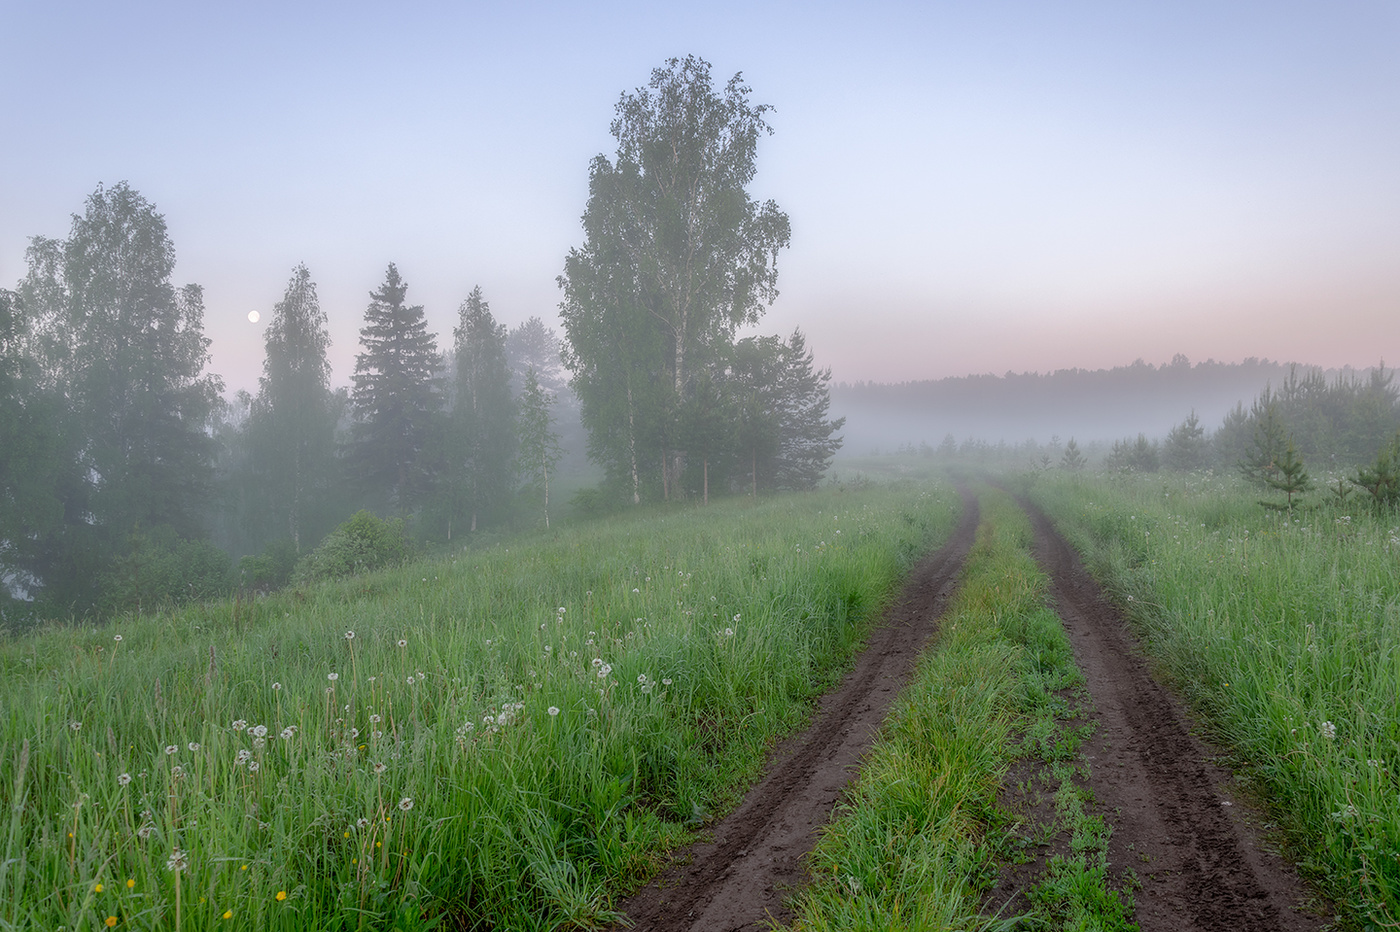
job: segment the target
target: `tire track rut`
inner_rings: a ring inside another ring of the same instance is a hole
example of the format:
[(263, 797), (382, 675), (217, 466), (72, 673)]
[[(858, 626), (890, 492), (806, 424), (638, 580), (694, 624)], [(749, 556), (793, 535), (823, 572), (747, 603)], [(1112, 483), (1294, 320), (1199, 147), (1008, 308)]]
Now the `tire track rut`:
[(969, 489), (958, 487), (964, 509), (951, 540), (918, 564), (838, 689), (822, 698), (814, 721), (798, 735), (783, 742), (771, 753), (765, 775), (737, 809), (712, 827), (710, 839), (690, 847), (685, 858), (619, 907), (635, 928), (651, 932), (730, 932), (768, 930), (772, 922), (792, 920), (783, 899), (806, 880), (803, 860), (875, 738), (895, 697), (910, 677), (918, 657), (955, 589), (955, 582), (974, 541), (979, 519), (978, 501)]
[(1114, 869), (1132, 868), (1142, 886), (1134, 893), (1136, 921), (1144, 932), (1300, 932), (1321, 929), (1324, 921), (1302, 909), (1309, 895), (1294, 871), (1264, 843), (1259, 826), (1263, 818), (1234, 792), (1233, 775), (1216, 761), (1221, 753), (1195, 734), (1182, 704), (1154, 679), (1145, 658), (1122, 616), (1085, 569), (1080, 558), (1043, 513), (1024, 500), (1018, 500), (1033, 522), (1037, 560), (1050, 579), (1052, 602), (1070, 638), (1076, 662), (1086, 678), (1096, 729), (1081, 749), (1090, 764), (1089, 784), (1100, 812), (1112, 827), (1108, 856)]

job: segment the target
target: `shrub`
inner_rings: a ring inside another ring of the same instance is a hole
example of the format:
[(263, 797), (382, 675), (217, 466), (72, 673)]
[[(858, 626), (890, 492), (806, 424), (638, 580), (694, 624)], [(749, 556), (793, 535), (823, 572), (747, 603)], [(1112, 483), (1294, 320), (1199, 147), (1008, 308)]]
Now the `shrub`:
[(268, 543), (261, 554), (244, 556), (238, 561), (242, 587), (268, 591), (283, 587), (291, 580), (298, 558), (294, 542), (289, 537)]
[(229, 593), (234, 585), (232, 562), (227, 554), (207, 541), (193, 541), (180, 538), (172, 528), (161, 526), (146, 532), (138, 529), (128, 539), (126, 551), (115, 559), (111, 570), (103, 575), (100, 587), (104, 595), (98, 609), (100, 614), (107, 615), (146, 611), (161, 607), (208, 599)]
[(413, 552), (402, 518), (382, 519), (362, 509), (330, 533), (317, 548), (298, 562), (291, 581), (299, 585), (320, 580), (338, 578), (404, 562)]

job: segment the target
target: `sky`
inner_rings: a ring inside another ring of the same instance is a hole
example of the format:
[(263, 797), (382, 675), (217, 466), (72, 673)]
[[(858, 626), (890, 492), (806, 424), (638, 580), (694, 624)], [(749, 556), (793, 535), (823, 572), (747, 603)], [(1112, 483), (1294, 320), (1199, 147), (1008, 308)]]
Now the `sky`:
[(19, 282), (30, 236), (62, 237), (96, 186), (128, 181), (163, 213), (178, 256), (174, 283), (203, 285), (213, 368), (231, 391), (257, 388), (265, 329), (297, 263), (307, 263), (330, 321), (334, 382), (348, 385), (368, 299), (393, 261), (446, 347), (462, 300), (478, 284), (497, 319), (511, 327), (534, 315), (557, 327), (558, 282), (568, 248), (580, 245), (590, 159), (616, 152), (609, 128), (616, 102), (670, 58), (694, 53), (710, 62), (717, 84), (741, 71), (755, 102), (773, 106), (750, 194), (775, 201), (792, 219), (792, 245), (779, 256), (779, 296), (755, 331), (786, 334), (798, 326), (835, 381), (893, 381), (1166, 362), (1179, 352), (1196, 361), (1258, 357), (1328, 366), (1400, 363), (1400, 2), (1111, 2), (705, 3), (175, 3), (0, 0), (0, 288)]

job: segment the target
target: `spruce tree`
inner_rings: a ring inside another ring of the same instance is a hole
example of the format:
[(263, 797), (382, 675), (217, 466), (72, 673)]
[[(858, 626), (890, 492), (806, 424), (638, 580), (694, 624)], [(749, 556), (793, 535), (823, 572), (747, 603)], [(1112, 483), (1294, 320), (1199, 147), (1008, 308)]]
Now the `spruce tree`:
[(805, 336), (796, 328), (782, 349), (782, 373), (779, 383), (779, 396), (781, 408), (781, 443), (778, 458), (777, 480), (779, 487), (790, 489), (810, 489), (815, 487), (842, 443), (842, 438), (835, 435), (845, 423), (845, 418), (828, 419), (830, 400), (829, 392), (830, 370), (815, 370), (813, 354), (806, 347)]
[(425, 453), (441, 407), (440, 378), (441, 360), (435, 341), (436, 335), (428, 332), (423, 306), (405, 304), (407, 286), (393, 263), (389, 264), (383, 286), (372, 293), (360, 334), (363, 351), (356, 357), (352, 396), (353, 412), (351, 465), (371, 500), (405, 514), (411, 512), (429, 491), (433, 477), (431, 465)]
[(480, 525), (499, 522), (506, 513), (513, 488), (512, 470), (515, 446), (514, 404), (510, 393), (510, 374), (506, 357), (506, 327), (497, 323), (477, 286), (459, 308), (459, 324), (454, 330), (453, 368), (451, 408), (444, 445), (446, 455), (440, 487), (446, 504), (447, 536), (451, 540), (454, 525), (475, 532)]
[(253, 400), (247, 429), (253, 490), (261, 500), (264, 537), (289, 537), (295, 553), (300, 554), (307, 539), (313, 543), (336, 523), (326, 508), (337, 468), (335, 453), (335, 414), (327, 352), (330, 344), (326, 315), (319, 305), (315, 285), (304, 263), (294, 269), (283, 299), (276, 305), (265, 335), (265, 358), (258, 396)]

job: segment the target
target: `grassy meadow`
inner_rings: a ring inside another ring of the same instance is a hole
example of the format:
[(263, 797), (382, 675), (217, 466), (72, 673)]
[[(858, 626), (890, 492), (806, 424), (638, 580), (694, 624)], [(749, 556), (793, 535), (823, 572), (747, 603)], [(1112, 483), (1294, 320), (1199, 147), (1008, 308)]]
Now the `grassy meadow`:
[(608, 922), (617, 893), (635, 886), (703, 821), (734, 802), (774, 738), (798, 725), (859, 644), (864, 627), (917, 556), (947, 538), (960, 502), (947, 484), (896, 484), (615, 517), (324, 586), (84, 626), (47, 628), (0, 644), (0, 929), (145, 929), (572, 928)]
[(1371, 513), (1355, 496), (1342, 504), (1324, 492), (1313, 492), (1291, 515), (1260, 507), (1260, 493), (1232, 477), (1132, 475), (1109, 478), (1039, 477), (1031, 495), (1069, 536), (1139, 626), (1149, 650), (1243, 767), (1284, 828), (1303, 867), (1361, 927), (1400, 927), (1400, 579), (1400, 515)]

